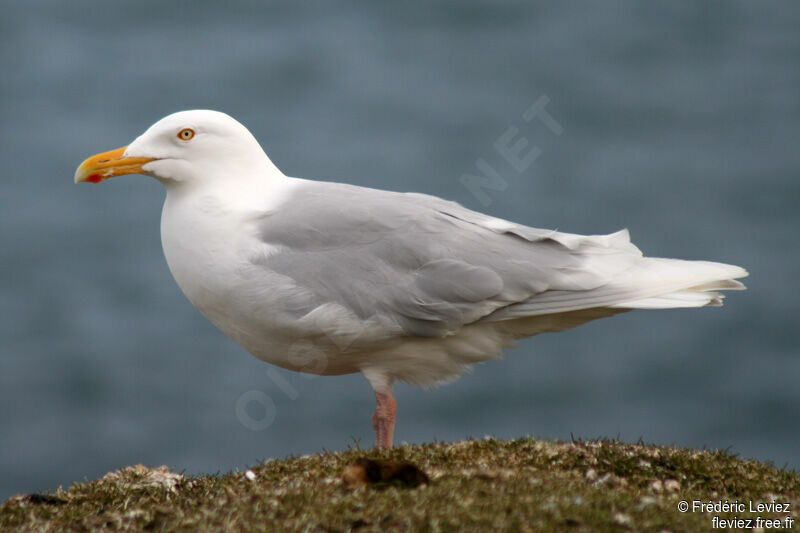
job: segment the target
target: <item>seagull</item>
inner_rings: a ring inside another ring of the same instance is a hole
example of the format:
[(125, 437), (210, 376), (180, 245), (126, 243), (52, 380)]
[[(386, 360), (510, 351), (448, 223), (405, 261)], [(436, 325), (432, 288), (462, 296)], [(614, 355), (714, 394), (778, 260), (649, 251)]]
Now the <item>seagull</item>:
[(161, 182), (167, 190), (160, 223), (163, 251), (171, 273), (185, 296), (207, 319), (254, 356), (282, 368), (319, 375), (363, 374), (374, 390), (377, 405), (372, 418), (377, 447), (391, 448), (397, 408), (391, 389), (396, 381), (425, 385), (453, 380), (475, 363), (500, 358), (502, 349), (525, 337), (572, 328), (589, 321), (636, 309), (719, 306), (723, 297), (719, 290), (746, 288), (735, 279), (748, 276), (743, 268), (722, 263), (643, 257), (625, 229), (608, 235), (583, 235), (533, 228), (473, 211), (453, 202), (425, 194), (396, 192), (285, 176), (271, 161), (252, 134), (234, 118), (215, 110), (180, 111), (159, 120), (129, 145), (87, 158), (76, 170), (74, 181), (97, 183), (119, 175), (145, 174)]

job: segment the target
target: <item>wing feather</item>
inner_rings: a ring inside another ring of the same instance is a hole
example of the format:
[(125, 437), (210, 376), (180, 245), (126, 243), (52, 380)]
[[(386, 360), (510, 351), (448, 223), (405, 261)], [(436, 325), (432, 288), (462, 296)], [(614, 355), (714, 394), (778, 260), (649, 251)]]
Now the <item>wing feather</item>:
[(303, 297), (292, 300), (305, 304), (293, 307), (297, 319), (326, 304), (337, 304), (363, 321), (391, 330), (399, 327), (406, 335), (445, 336), (500, 310), (553, 291), (568, 291), (577, 294), (603, 286), (638, 259), (642, 253), (630, 243), (626, 231), (604, 236), (581, 236), (531, 228), (496, 219), (431, 196), (382, 191), (335, 183), (307, 182), (287, 203), (295, 208), (273, 211), (258, 222), (262, 240), (278, 251), (253, 260), (263, 267), (289, 278)]

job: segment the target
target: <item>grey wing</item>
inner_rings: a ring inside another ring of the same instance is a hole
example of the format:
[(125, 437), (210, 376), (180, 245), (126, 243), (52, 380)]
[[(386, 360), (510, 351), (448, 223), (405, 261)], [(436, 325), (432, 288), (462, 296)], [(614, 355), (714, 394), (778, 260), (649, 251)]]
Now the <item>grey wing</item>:
[(536, 314), (532, 298), (548, 291), (587, 291), (602, 286), (641, 255), (623, 233), (593, 237), (566, 234), (526, 227), (473, 212), (455, 203), (420, 194), (395, 193), (333, 183), (306, 182), (282, 208), (265, 216), (258, 224), (262, 240), (279, 251), (253, 259), (256, 264), (284, 277), (293, 292), (285, 311), (298, 320), (327, 308), (393, 334), (432, 337), (446, 336), (469, 324), (482, 320), (499, 320), (519, 317), (512, 309), (525, 306), (524, 316)]

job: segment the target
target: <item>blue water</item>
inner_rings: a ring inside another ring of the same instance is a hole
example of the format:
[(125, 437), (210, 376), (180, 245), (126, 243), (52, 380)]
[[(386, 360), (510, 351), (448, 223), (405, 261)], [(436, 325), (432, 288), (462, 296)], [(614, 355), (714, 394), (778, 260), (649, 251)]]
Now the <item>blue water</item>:
[[(96, 186), (73, 186), (73, 169), (88, 155), (128, 143), (159, 117), (184, 108), (213, 108), (231, 113), (250, 128), (279, 167), (290, 175), (436, 194), (506, 219), (572, 232), (605, 233), (627, 226), (645, 254), (730, 262), (750, 269), (747, 293), (731, 293), (723, 309), (636, 312), (524, 341), (501, 362), (486, 363), (453, 384), (429, 390), (399, 385), (397, 441), (419, 442), (491, 435), (558, 438), (610, 436), (656, 443), (714, 447), (800, 469), (800, 338), (797, 272), (800, 255), (800, 7), (795, 3), (756, 4), (741, 2), (622, 2), (577, 6), (507, 2), (344, 4), (169, 2), (30, 2), (4, 3), (0, 23), (0, 458), (0, 501), (15, 493), (51, 489), (131, 464), (166, 465), (193, 473), (240, 469), (261, 459), (372, 444), (373, 395), (361, 375), (310, 379), (259, 363), (216, 330), (184, 299), (171, 278), (160, 250), (159, 219), (164, 190), (146, 177), (126, 177)], [(508, 165), (493, 145), (508, 130), (541, 152), (522, 172)], [(459, 180), (482, 159), (500, 174), (505, 188), (475, 195)], [(561, 130), (522, 115), (536, 101), (547, 101), (546, 110)], [(266, 411), (253, 402), (237, 415), (237, 401), (247, 393), (266, 402)], [(241, 420), (275, 416), (267, 429), (251, 430)]]

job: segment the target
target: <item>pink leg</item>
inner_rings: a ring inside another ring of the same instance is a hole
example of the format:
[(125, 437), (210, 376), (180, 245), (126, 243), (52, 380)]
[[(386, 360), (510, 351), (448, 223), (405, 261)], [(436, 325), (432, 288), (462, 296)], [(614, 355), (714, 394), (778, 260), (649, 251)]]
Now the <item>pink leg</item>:
[(381, 448), (391, 448), (392, 446), (396, 411), (396, 401), (388, 388), (385, 392), (375, 392), (377, 402), (377, 406), (372, 418), (374, 428), (376, 437), (376, 447)]

